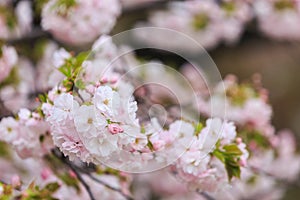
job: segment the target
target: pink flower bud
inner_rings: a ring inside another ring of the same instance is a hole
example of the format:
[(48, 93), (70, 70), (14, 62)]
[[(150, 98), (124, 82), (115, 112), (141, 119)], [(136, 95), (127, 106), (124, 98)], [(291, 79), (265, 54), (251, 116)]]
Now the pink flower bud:
[(240, 159), (239, 162), (240, 166), (245, 167), (246, 167), (247, 163), (246, 159)]
[(117, 124), (109, 124), (108, 127), (109, 132), (114, 135), (115, 134), (122, 133), (124, 131), (122, 127)]
[(117, 76), (113, 76), (110, 80), (110, 83), (113, 84), (117, 83), (118, 79), (118, 77)]
[(236, 140), (237, 144), (241, 144), (242, 143), (242, 139), (240, 137), (236, 138)]
[(76, 174), (73, 172), (75, 171), (69, 170), (69, 175), (73, 178), (77, 178)]
[(44, 180), (48, 179), (51, 174), (52, 174), (49, 168), (44, 168), (41, 173), (41, 176), (43, 180)]
[(88, 85), (87, 87), (86, 85), (86, 90), (90, 93), (94, 93), (95, 91), (95, 87), (92, 85)]
[(17, 188), (21, 186), (21, 181), (19, 176), (17, 175), (13, 175), (11, 179), (11, 183), (14, 188)]
[(101, 79), (101, 83), (104, 84), (108, 82), (108, 78), (106, 77), (102, 77)]
[(165, 142), (161, 140), (158, 140), (153, 143), (153, 147), (155, 151), (162, 149), (165, 145)]

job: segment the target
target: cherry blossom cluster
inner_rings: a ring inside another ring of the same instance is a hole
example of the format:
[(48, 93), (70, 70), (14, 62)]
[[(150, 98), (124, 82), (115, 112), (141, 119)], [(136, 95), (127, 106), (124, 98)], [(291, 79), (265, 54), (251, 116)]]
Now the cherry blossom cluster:
[(70, 44), (77, 45), (89, 43), (94, 41), (98, 36), (102, 34), (109, 33), (113, 27), (116, 21), (117, 16), (120, 14), (120, 3), (116, 0), (105, 0), (101, 1), (95, 0), (51, 0), (44, 5), (42, 12), (42, 22), (41, 24), (44, 29), (50, 32), (58, 39), (62, 41)]
[[(20, 159), (17, 155), (10, 151), (6, 152), (11, 154), (11, 158), (1, 158), (0, 161), (1, 165), (0, 166), (1, 170), (5, 170), (5, 174), (0, 174), (1, 181), (5, 181), (5, 183), (0, 183), (0, 194), (1, 198), (11, 198), (13, 197), (22, 199), (35, 198), (43, 199), (44, 198), (51, 198), (72, 200), (75, 196), (81, 199), (89, 199), (89, 195), (79, 181), (75, 173), (61, 165), (58, 167), (54, 163), (58, 161), (51, 157), (49, 157), (45, 160), (39, 160), (31, 158), (25, 159)], [(98, 172), (93, 174), (93, 177), (111, 185), (114, 188), (127, 192), (130, 181), (128, 174), (122, 173), (112, 174), (103, 166), (99, 167)], [(100, 196), (105, 199), (126, 199), (121, 194), (110, 189), (93, 181), (88, 175), (83, 175), (95, 195)]]
[[(240, 38), (247, 26), (253, 19), (257, 19), (259, 29), (267, 36), (275, 39), (284, 40), (299, 40), (300, 30), (299, 20), (300, 18), (299, 1), (287, 0), (272, 0), (270, 1), (258, 0), (245, 1), (231, 0), (211, 1), (203, 0), (191, 0), (182, 2), (178, 1), (169, 3), (168, 10), (156, 11), (151, 14), (147, 22), (137, 24), (137, 27), (151, 26), (170, 29), (186, 34), (202, 45), (207, 49), (211, 49), (222, 43), (233, 44), (237, 42)], [(156, 37), (150, 36), (147, 31), (141, 32), (137, 35), (140, 39), (152, 44), (164, 46), (168, 46), (174, 49), (180, 49), (195, 52), (195, 49), (178, 38), (175, 40), (168, 40), (169, 35), (167, 34)]]
[[(111, 69), (102, 76), (98, 77), (98, 82), (92, 82), (97, 66), (93, 64), (98, 61), (89, 60), (82, 63), (82, 78), (76, 80), (72, 80), (73, 75), (72, 72), (76, 73), (79, 70), (73, 69), (68, 71), (69, 64), (75, 59), (75, 64), (77, 58), (72, 57), (69, 53), (62, 49), (55, 53), (57, 67), (65, 76), (62, 87), (56, 87), (48, 93), (46, 102), (41, 106), (47, 122), (49, 122), (54, 142), (64, 154), (69, 156), (71, 160), (79, 157), (82, 161), (100, 164), (102, 160), (110, 159), (125, 151), (133, 154), (125, 157), (127, 161), (134, 158), (134, 154), (141, 154), (143, 161), (154, 158), (163, 162), (168, 162), (172, 156), (163, 152), (157, 154), (153, 157), (149, 152), (162, 150), (166, 148), (168, 152), (183, 145), (181, 148), (187, 148), (188, 144), (184, 144), (184, 140), (181, 141), (180, 137), (189, 138), (192, 140), (195, 130), (193, 123), (185, 122), (181, 120), (171, 123), (168, 131), (156, 123), (155, 119), (151, 120), (150, 124), (140, 124), (136, 114), (138, 108), (137, 103), (133, 98), (134, 87), (129, 82), (119, 81), (118, 74)], [(218, 142), (216, 137), (205, 147), (213, 146), (213, 142)], [(95, 46), (108, 37), (105, 36), (96, 41)], [(170, 149), (165, 146), (171, 146), (175, 142), (180, 143)], [(209, 138), (211, 132), (207, 132), (205, 138)], [(98, 58), (101, 57), (102, 51), (100, 51), (100, 55), (94, 52)], [(234, 136), (228, 140), (229, 144), (234, 139)], [(179, 128), (182, 126), (190, 128)], [(77, 87), (78, 91), (73, 89)], [(208, 126), (214, 126), (209, 123)], [(223, 125), (220, 122), (218, 126)]]
[[(260, 77), (256, 74), (251, 82), (239, 83), (235, 75), (230, 75), (215, 85), (207, 85), (205, 72), (188, 63), (176, 69), (165, 66), (163, 61), (140, 59), (130, 47), (113, 44), (113, 38), (107, 35), (111, 32), (122, 9), (135, 6), (161, 3), (155, 0), (61, 0), (25, 1), (0, 0), (0, 40), (6, 40), (7, 44), (0, 43), (0, 199), (93, 199), (206, 199), (281, 199), (286, 189), (279, 184), (294, 184), (300, 172), (300, 157), (294, 136), (289, 130), (277, 131), (271, 122), (273, 111), (269, 102), (267, 90), (262, 87)], [(215, 0), (170, 1), (166, 10), (150, 13), (149, 22), (139, 23), (136, 27), (153, 26), (175, 30), (189, 36), (209, 50), (221, 43), (232, 44), (237, 43), (249, 23), (256, 19), (259, 29), (266, 35), (276, 39), (298, 40), (300, 35), (299, 1), (289, 0)], [(193, 54), (198, 53), (181, 37), (170, 39), (169, 30), (157, 37), (153, 32), (140, 30), (136, 38), (165, 47), (181, 50)], [(45, 33), (48, 40), (40, 40), (28, 32), (32, 30), (43, 38)], [(91, 51), (81, 51), (90, 46)], [(145, 174), (134, 173), (150, 172)]]
[[(199, 192), (205, 191), (211, 198), (218, 199), (242, 199), (246, 198), (255, 199), (282, 199), (286, 189), (283, 185), (290, 184), (297, 181), (300, 170), (300, 156), (297, 150), (296, 141), (293, 134), (287, 130), (281, 130), (276, 133), (271, 123), (272, 108), (268, 103), (268, 95), (265, 89), (261, 85), (259, 77), (254, 76), (253, 82), (238, 83), (236, 78), (232, 74), (224, 80), (226, 92), (222, 94), (221, 84), (216, 86), (212, 93), (211, 97), (204, 91), (208, 89), (204, 87), (198, 87), (198, 91), (201, 96), (199, 105), (203, 114), (207, 116), (207, 111), (204, 107), (210, 105), (212, 101), (217, 102), (216, 98), (220, 98), (223, 94), (227, 96), (227, 106), (232, 106), (227, 110), (229, 118), (232, 112), (241, 114), (241, 116), (246, 114), (243, 110), (244, 106), (250, 102), (255, 105), (259, 102), (261, 113), (269, 113), (268, 115), (262, 114), (261, 118), (257, 115), (258, 119), (250, 117), (240, 118), (231, 118), (237, 126), (235, 127), (230, 123), (223, 127), (224, 133), (232, 135), (227, 135), (227, 142), (233, 139), (242, 153), (239, 162), (246, 167), (241, 168), (241, 178), (232, 180), (229, 185), (224, 179), (225, 171), (222, 171), (221, 160), (210, 157), (217, 156), (220, 151), (215, 151), (209, 156), (201, 156), (199, 149), (204, 147), (203, 139), (198, 141), (191, 146), (189, 150), (181, 157), (177, 161), (171, 168), (171, 174), (185, 182), (179, 182), (171, 175), (166, 171), (159, 171), (152, 174), (138, 175), (137, 179), (135, 195), (140, 198), (146, 198), (145, 194), (149, 196), (153, 192), (157, 195), (164, 197), (166, 199), (176, 199), (180, 198), (189, 199), (207, 199), (199, 197), (197, 192), (193, 193), (188, 189), (195, 189)], [(184, 65), (182, 71), (185, 76), (190, 79), (194, 87), (199, 83), (199, 79), (193, 79), (195, 72), (193, 72), (190, 65)], [(214, 123), (214, 127), (218, 127), (218, 119), (213, 120), (209, 119), (206, 123)], [(223, 144), (223, 150), (228, 148), (222, 139), (218, 145)], [(193, 158), (202, 157), (202, 161), (198, 162)], [(250, 111), (255, 113), (256, 105)], [(207, 129), (205, 127), (200, 133), (205, 133)], [(289, 166), (289, 170), (285, 172), (286, 166)], [(199, 137), (205, 137), (205, 134), (200, 134)], [(158, 177), (161, 177), (159, 184), (157, 181)], [(241, 143), (241, 138), (247, 145)], [(181, 187), (187, 183), (187, 188)], [(239, 153), (232, 148), (232, 152)], [(248, 157), (247, 162), (242, 160)], [(260, 121), (264, 123), (257, 123)]]
[[(239, 167), (235, 168), (235, 166), (246, 166), (249, 153), (246, 149), (246, 145), (242, 142), (241, 138), (237, 138), (236, 127), (231, 123), (224, 123), (223, 125), (221, 120), (217, 118), (213, 119), (208, 119), (206, 122), (206, 127), (202, 129), (202, 130), (196, 138), (191, 146), (176, 162), (172, 168), (173, 172), (179, 178), (186, 182), (189, 189), (198, 191), (215, 192), (219, 190), (224, 186), (229, 185), (228, 180), (235, 176), (239, 177), (240, 171)], [(216, 142), (217, 142), (215, 149), (213, 148)], [(238, 159), (234, 158), (239, 155)], [(212, 151), (209, 155), (208, 153)]]
[(32, 15), (31, 5), (30, 1), (23, 1), (17, 4), (17, 5), (14, 9), (13, 5), (13, 1), (11, 0), (4, 0), (0, 2), (0, 39), (7, 39), (18, 38), (25, 35), (26, 34), (31, 31), (32, 21), (33, 16)]
[(29, 99), (30, 93), (34, 92), (34, 87), (32, 87), (34, 84), (34, 70), (32, 65), (30, 61), (23, 57), (19, 57), (14, 47), (3, 45), (0, 51), (0, 73), (1, 71), (0, 80), (0, 98), (4, 105), (4, 108), (10, 111), (17, 112), (20, 108), (24, 106), (29, 106), (31, 109), (34, 103), (35, 102), (30, 102)]
[[(299, 31), (300, 33), (299, 20), (300, 11), (299, 1), (289, 0), (273, 0), (269, 1), (259, 0), (249, 0), (245, 1), (231, 0), (212, 1), (204, 0), (189, 0), (184, 2), (176, 1), (170, 2), (167, 10), (163, 11), (156, 11), (152, 13), (147, 23), (139, 23), (137, 27), (148, 26), (152, 26), (172, 29), (187, 34), (206, 48), (210, 49), (215, 47), (220, 43), (232, 44), (237, 43), (249, 23), (256, 19), (258, 27), (265, 35), (275, 39), (284, 40), (299, 40)], [(115, 25), (117, 18), (121, 13), (122, 5), (126, 8), (146, 4), (156, 3), (156, 0), (145, 0), (141, 1), (131, 0), (121, 0), (106, 1), (91, 0), (87, 1), (77, 0), (56, 0), (36, 2), (33, 7), (31, 1), (17, 1), (16, 5), (12, 0), (5, 0), (0, 3), (0, 25), (1, 29), (0, 34), (0, 39), (11, 39), (18, 38), (27, 34), (32, 30), (33, 24), (33, 14), (40, 14), (42, 30), (48, 31), (57, 39), (62, 42), (72, 45), (85, 45), (94, 41), (99, 35), (109, 33)], [(185, 42), (177, 43), (181, 45), (177, 47), (174, 42), (165, 39), (168, 35), (156, 38), (148, 36), (146, 32), (139, 35), (140, 39), (148, 40), (148, 42), (160, 44), (167, 44), (177, 49), (179, 47), (190, 50), (191, 47), (184, 47)]]
[[(47, 59), (47, 53), (52, 54), (52, 70), (46, 71), (52, 73), (62, 73), (56, 84), (48, 93), (38, 96), (41, 103), (34, 112), (22, 108), (15, 118), (11, 117), (2, 118), (0, 124), (2, 141), (10, 145), (21, 158), (32, 158), (49, 160), (56, 147), (63, 153), (59, 157), (68, 163), (86, 163), (101, 166), (105, 162), (117, 168), (138, 170), (154, 162), (164, 166), (172, 165), (169, 169), (178, 179), (183, 180), (189, 189), (214, 192), (219, 190), (221, 185), (228, 184), (231, 179), (241, 177), (241, 168), (246, 166), (248, 155), (245, 145), (237, 135), (234, 124), (217, 118), (208, 118), (205, 124), (199, 122), (181, 118), (168, 122), (165, 126), (160, 124), (158, 119), (152, 118), (148, 121), (139, 121), (137, 110), (143, 106), (138, 104), (134, 96), (134, 81), (122, 80), (122, 72), (118, 71), (120, 66), (118, 62), (111, 67), (106, 68), (112, 56), (122, 50), (113, 44), (109, 36), (101, 36), (93, 46), (93, 52), (81, 53), (76, 56), (62, 48), (55, 51), (50, 50), (45, 52), (42, 60)], [(41, 176), (43, 180), (40, 184), (40, 189), (33, 191), (35, 187), (27, 182), (28, 186), (25, 192), (44, 194), (43, 187), (54, 187), (56, 190), (48, 190), (47, 195), (55, 195), (63, 193), (65, 189), (58, 189), (64, 179), (50, 175), (55, 172), (41, 170)], [(128, 55), (135, 62), (139, 62), (132, 55)], [(118, 158), (115, 163), (110, 163), (114, 158)], [(51, 48), (51, 42), (46, 48)], [(129, 192), (122, 192), (123, 196)], [(109, 181), (111, 185), (115, 181)]]
[(18, 114), (16, 119), (11, 117), (3, 118), (0, 123), (0, 130), (1, 140), (11, 145), (12, 147), (17, 153), (21, 158), (36, 157), (41, 157), (46, 154), (50, 152), (53, 147), (53, 143), (50, 134), (50, 128), (48, 124), (44, 121), (39, 113), (33, 112), (26, 109), (21, 109)]
[(0, 70), (1, 70), (0, 81), (1, 83), (4, 79), (8, 78), (7, 77), (10, 73), (12, 69), (17, 62), (18, 56), (17, 58), (17, 54), (14, 48), (12, 47), (2, 46), (1, 49), (1, 58), (0, 63), (1, 61), (1, 66)]
[[(223, 198), (225, 194), (230, 198), (239, 199), (253, 197), (276, 199), (280, 199), (284, 193), (284, 188), (278, 186), (277, 183), (284, 182), (291, 182), (296, 181), (300, 171), (300, 156), (297, 152), (295, 139), (292, 133), (287, 130), (282, 130), (277, 132), (271, 123), (272, 109), (268, 102), (268, 92), (261, 86), (260, 79), (257, 75), (253, 77), (253, 82), (244, 83), (238, 84), (236, 76), (230, 75), (224, 79), (225, 91), (220, 90), (220, 85), (217, 85), (210, 97), (206, 95), (199, 95), (199, 111), (204, 114), (209, 115), (208, 110), (204, 107), (220, 103), (220, 97), (225, 96), (227, 97), (226, 105), (227, 119), (233, 121), (237, 126), (237, 136), (241, 137), (248, 145), (247, 149), (251, 152), (248, 161), (247, 168), (243, 168), (244, 172), (241, 179), (236, 181), (232, 189), (220, 194)], [(282, 171), (288, 164), (290, 172), (282, 173)]]
[(291, 0), (273, 0), (269, 1), (257, 0), (254, 4), (254, 8), (256, 13), (259, 25), (260, 30), (268, 36), (275, 39), (282, 40), (299, 40), (300, 38), (299, 34), (300, 30), (300, 2)]
[[(151, 15), (148, 23), (144, 24), (139, 24), (138, 27), (148, 26), (152, 26), (171, 29), (184, 33), (193, 38), (205, 48), (211, 49), (212, 48), (222, 41), (229, 43), (233, 43), (238, 40), (244, 29), (245, 24), (252, 19), (253, 13), (248, 2), (244, 1), (220, 1), (220, 5), (214, 1), (196, 0), (191, 1), (177, 2), (171, 2), (168, 10), (155, 12)], [(161, 43), (165, 45), (166, 41), (172, 48), (190, 50), (190, 46), (185, 47), (183, 42), (174, 42), (174, 40), (166, 40), (167, 35), (153, 39), (146, 32), (141, 34), (138, 36), (145, 40), (150, 40), (149, 42), (157, 44)]]

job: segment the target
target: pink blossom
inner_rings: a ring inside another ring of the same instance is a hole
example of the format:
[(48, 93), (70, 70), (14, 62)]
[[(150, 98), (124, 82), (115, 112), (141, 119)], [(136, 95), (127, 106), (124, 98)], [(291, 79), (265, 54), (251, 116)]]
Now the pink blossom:
[(97, 38), (101, 34), (107, 33), (111, 30), (115, 23), (117, 17), (120, 13), (120, 3), (116, 0), (102, 0), (104, 1), (92, 0), (88, 1), (82, 0), (76, 0), (74, 4), (67, 8), (66, 5), (58, 5), (56, 0), (51, 0), (43, 7), (42, 16), (42, 27), (46, 30), (50, 31), (55, 37), (64, 42), (75, 45), (79, 45), (91, 42)]
[(299, 32), (300, 33), (300, 1), (294, 1), (290, 0), (286, 1), (286, 5), (282, 6), (275, 0), (263, 1), (265, 0), (255, 0), (254, 3), (254, 9), (256, 13), (258, 20), (260, 29), (263, 33), (272, 38), (280, 40), (300, 40)]
[[(13, 15), (13, 19), (12, 16), (5, 16), (3, 12), (0, 15), (0, 39), (7, 39), (18, 38), (30, 32), (32, 28), (32, 14), (31, 3), (30, 1), (26, 1), (18, 2), (18, 3), (15, 8), (13, 8), (12, 1), (7, 1), (5, 2), (1, 1), (0, 6), (4, 9), (6, 10)], [(15, 24), (11, 27), (7, 25), (7, 20), (11, 20)]]
[(13, 175), (11, 178), (11, 183), (14, 188), (17, 188), (21, 186), (21, 181), (19, 176), (17, 175)]
[(41, 177), (43, 180), (47, 180), (53, 173), (52, 172), (49, 168), (44, 168), (41, 173)]
[(115, 134), (121, 133), (125, 131), (124, 130), (120, 125), (116, 124), (109, 124), (108, 127), (108, 131), (109, 129), (110, 133), (114, 135)]
[(2, 46), (1, 50), (2, 52), (2, 54), (0, 58), (0, 82), (2, 82), (10, 73), (13, 67), (17, 64), (18, 58), (17, 54), (14, 48), (12, 47)]

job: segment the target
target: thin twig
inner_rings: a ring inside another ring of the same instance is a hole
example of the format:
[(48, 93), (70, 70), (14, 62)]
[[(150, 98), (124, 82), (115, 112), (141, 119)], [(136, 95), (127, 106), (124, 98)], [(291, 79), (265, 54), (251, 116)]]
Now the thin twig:
[(198, 194), (202, 196), (207, 200), (215, 200), (215, 198), (214, 198), (206, 192), (202, 191), (197, 191)]
[(121, 189), (113, 187), (110, 185), (101, 180), (94, 176), (89, 172), (79, 167), (75, 166), (74, 166), (75, 168), (86, 175), (91, 179), (98, 183), (99, 183), (104, 186), (114, 191), (119, 193), (128, 200), (133, 200), (133, 198), (128, 195), (125, 194)]
[[(169, 3), (175, 0), (156, 0), (158, 1), (154, 1), (144, 2), (135, 6), (130, 6), (123, 8), (122, 14), (126, 14), (134, 12), (140, 12), (145, 10), (149, 10), (163, 8)], [(181, 1), (185, 1), (183, 0), (178, 0)]]
[(67, 162), (66, 163), (70, 168), (76, 175), (78, 179), (82, 184), (88, 193), (90, 197), (91, 200), (96, 200), (89, 186), (85, 181), (81, 175), (75, 168), (71, 163)]
[(42, 30), (41, 27), (37, 26), (39, 27), (34, 27), (31, 32), (19, 38), (10, 39), (5, 42), (9, 44), (14, 44), (22, 42), (29, 42), (39, 38), (49, 38), (56, 41), (57, 42), (52, 36), (49, 32)]
[(66, 162), (65, 162), (76, 175), (78, 179), (82, 184), (84, 188), (85, 188), (89, 195), (91, 199), (92, 200), (96, 200), (90, 187), (85, 181), (81, 175), (72, 164), (72, 163), (68, 161)]
[(121, 191), (121, 189), (113, 187), (106, 183), (96, 177), (89, 173), (86, 174), (86, 175), (96, 182), (101, 184), (110, 189), (121, 194), (122, 196), (128, 200), (133, 200), (133, 198)]
[(67, 158), (62, 155), (58, 155), (58, 153), (57, 149), (56, 149), (52, 151), (52, 153), (70, 168), (75, 174), (78, 179), (82, 184), (88, 193), (88, 196), (89, 194), (91, 200), (96, 200), (89, 186), (81, 175), (73, 165), (68, 159), (69, 158)]
[(83, 185), (89, 194), (91, 200), (95, 200), (95, 199), (90, 189), (90, 188), (81, 175), (80, 172), (86, 175), (91, 179), (96, 182), (99, 183), (107, 188), (119, 193), (125, 198), (128, 200), (134, 200), (133, 198), (126, 194), (120, 189), (113, 187), (92, 175), (90, 171), (87, 171), (75, 165), (66, 158), (61, 155), (58, 155), (57, 150), (56, 152), (54, 149), (53, 154), (69, 167), (75, 173), (79, 180)]

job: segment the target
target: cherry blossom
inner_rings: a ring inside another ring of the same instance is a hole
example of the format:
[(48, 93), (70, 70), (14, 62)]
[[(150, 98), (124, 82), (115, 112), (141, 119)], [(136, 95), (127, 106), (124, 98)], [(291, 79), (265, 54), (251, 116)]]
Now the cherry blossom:
[(22, 36), (23, 36), (31, 31), (32, 20), (33, 16), (32, 17), (31, 3), (30, 1), (26, 1), (18, 2), (17, 6), (14, 8), (12, 4), (14, 3), (10, 0), (8, 1), (1, 1), (0, 4), (1, 11), (0, 16), (0, 38), (3, 39), (7, 39), (18, 38)]
[(266, 35), (272, 38), (280, 40), (299, 40), (300, 24), (299, 18), (300, 12), (300, 5), (299, 1), (285, 0), (272, 0), (268, 1), (256, 0), (254, 3), (254, 9), (256, 13), (258, 19), (259, 25), (260, 30)]
[(50, 31), (54, 36), (60, 40), (73, 45), (78, 45), (91, 42), (97, 38), (100, 34), (104, 34), (110, 32), (116, 21), (117, 16), (120, 14), (120, 3), (116, 0), (107, 0), (99, 2), (100, 1), (94, 0), (85, 1), (79, 0), (62, 1), (60, 0), (51, 0), (44, 6), (42, 14), (42, 27), (46, 30)]

